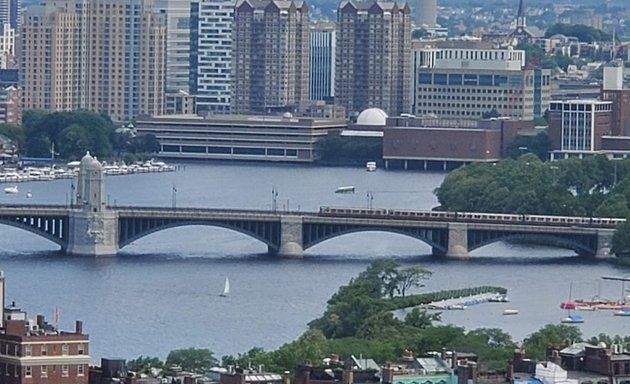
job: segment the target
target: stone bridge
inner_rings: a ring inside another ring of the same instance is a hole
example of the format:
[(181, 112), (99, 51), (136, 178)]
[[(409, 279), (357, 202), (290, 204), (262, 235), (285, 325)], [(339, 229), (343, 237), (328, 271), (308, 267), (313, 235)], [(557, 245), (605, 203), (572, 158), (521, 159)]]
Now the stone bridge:
[(614, 229), (594, 226), (575, 226), (554, 224), (515, 222), (470, 222), (454, 219), (448, 222), (442, 219), (387, 217), (346, 217), (342, 215), (333, 216), (310, 212), (279, 212), (231, 209), (172, 208), (162, 207), (110, 207), (106, 205), (104, 177), (102, 165), (88, 154), (81, 161), (77, 185), (77, 194), (69, 206), (15, 205), (0, 206), (0, 223), (23, 229), (39, 235), (60, 245), (62, 250), (70, 255), (103, 256), (116, 255), (121, 248), (140, 238), (165, 229), (182, 226), (203, 225), (227, 228), (248, 235), (265, 243), (270, 253), (286, 257), (302, 257), (304, 250), (329, 239), (355, 232), (380, 231), (396, 233), (420, 240), (431, 246), (434, 254), (457, 258), (466, 258), (472, 250), (494, 242), (513, 239), (534, 239), (538, 242), (575, 250), (580, 255), (596, 257), (608, 257)]

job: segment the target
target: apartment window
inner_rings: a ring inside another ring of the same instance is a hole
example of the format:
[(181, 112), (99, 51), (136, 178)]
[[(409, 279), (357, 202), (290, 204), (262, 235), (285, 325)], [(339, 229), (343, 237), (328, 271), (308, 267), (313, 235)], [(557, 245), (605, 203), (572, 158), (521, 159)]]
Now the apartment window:
[(41, 348), (41, 355), (43, 356), (47, 356), (48, 354), (48, 350), (47, 345), (42, 345)]
[(78, 372), (78, 376), (83, 376), (84, 374), (84, 364), (83, 366), (82, 364), (77, 366)]
[(29, 378), (32, 377), (32, 366), (26, 366), (25, 369), (25, 377)]
[(77, 354), (82, 355), (84, 354), (84, 345), (82, 344), (78, 344), (77, 347)]
[(26, 345), (24, 350), (25, 354), (25, 356), (32, 356), (32, 346), (30, 345)]
[(63, 344), (62, 347), (62, 355), (68, 355), (69, 351), (69, 347), (68, 344)]
[(44, 378), (48, 376), (47, 373), (48, 372), (47, 367), (46, 365), (43, 365), (40, 367), (41, 377), (45, 377)]
[(69, 375), (69, 366), (67, 365), (62, 365), (62, 377), (68, 377)]

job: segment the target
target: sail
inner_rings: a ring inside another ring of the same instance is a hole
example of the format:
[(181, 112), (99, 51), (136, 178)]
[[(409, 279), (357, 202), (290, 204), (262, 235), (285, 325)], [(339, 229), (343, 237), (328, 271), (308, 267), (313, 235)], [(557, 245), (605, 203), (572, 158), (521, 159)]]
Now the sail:
[(225, 279), (223, 293), (222, 291), (221, 296), (225, 296), (224, 297), (229, 295), (230, 288), (229, 279), (226, 277)]

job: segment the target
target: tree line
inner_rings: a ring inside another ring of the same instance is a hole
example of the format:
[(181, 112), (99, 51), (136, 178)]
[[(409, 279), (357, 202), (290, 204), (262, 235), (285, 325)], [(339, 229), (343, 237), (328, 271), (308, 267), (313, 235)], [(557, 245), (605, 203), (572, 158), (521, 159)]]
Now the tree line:
[[(430, 351), (453, 350), (478, 354), (479, 372), (492, 371), (504, 372), (517, 344), (505, 331), (495, 328), (483, 328), (468, 331), (461, 327), (440, 324), (440, 313), (413, 308), (402, 319), (393, 314), (398, 305), (392, 305), (391, 301), (401, 297), (405, 284), (410, 284), (405, 292), (409, 298), (423, 286), (422, 282), (431, 276), (431, 272), (419, 266), (403, 268), (392, 260), (376, 260), (364, 271), (346, 285), (341, 287), (329, 300), (322, 316), (309, 323), (309, 329), (296, 340), (271, 351), (256, 347), (240, 354), (223, 356), (220, 363), (215, 359), (209, 350), (188, 350), (188, 363), (177, 360), (186, 371), (205, 372), (215, 365), (245, 367), (263, 365), (268, 372), (294, 372), (295, 368), (306, 361), (316, 363), (334, 353), (344, 358), (354, 355), (372, 358), (379, 364), (398, 361), (404, 350), (410, 350), (419, 355)], [(609, 344), (614, 342), (630, 347), (630, 337), (611, 337), (604, 334), (585, 340), (579, 329), (573, 326), (550, 324), (526, 337), (521, 344), (531, 358), (544, 359), (547, 346), (565, 347), (570, 340), (576, 342), (583, 340), (593, 344), (603, 341)], [(167, 366), (174, 361), (170, 352), (165, 364), (153, 357), (141, 357), (128, 363), (130, 370), (144, 372), (151, 366)], [(184, 356), (181, 351), (175, 356)], [(407, 279), (411, 275), (415, 277), (411, 280)]]
[(84, 110), (51, 113), (38, 110), (28, 110), (23, 113), (22, 125), (0, 124), (0, 134), (5, 135), (17, 146), (21, 156), (50, 158), (54, 147), (55, 157), (69, 160), (80, 159), (88, 150), (101, 159), (119, 158), (125, 154), (138, 155), (144, 153), (154, 153), (160, 148), (154, 135), (136, 135), (128, 130), (117, 131), (115, 125), (107, 115)]

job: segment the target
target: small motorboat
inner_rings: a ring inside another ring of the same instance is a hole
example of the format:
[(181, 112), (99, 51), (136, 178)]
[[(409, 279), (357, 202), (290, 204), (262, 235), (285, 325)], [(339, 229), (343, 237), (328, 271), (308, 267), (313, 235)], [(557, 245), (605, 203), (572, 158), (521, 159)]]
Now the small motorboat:
[(7, 194), (17, 194), (19, 191), (17, 186), (12, 186), (4, 188), (4, 192)]
[(576, 315), (568, 315), (568, 316), (562, 319), (561, 322), (562, 323), (569, 324), (573, 324), (584, 323), (584, 319), (582, 316)]
[(372, 172), (376, 170), (377, 168), (376, 162), (371, 161), (366, 163), (366, 170), (370, 172)]
[(341, 186), (340, 188), (339, 186), (335, 192), (336, 193), (341, 193), (345, 194), (350, 193), (355, 193), (355, 187), (353, 186)]
[(515, 315), (519, 314), (519, 310), (515, 309), (506, 309), (503, 311), (503, 315)]
[(32, 198), (32, 194), (29, 190), (26, 194), (26, 198)]
[(446, 309), (451, 310), (465, 310), (467, 307), (465, 305), (459, 304), (451, 304), (453, 305), (448, 305)]
[(506, 303), (511, 301), (510, 300), (507, 296), (503, 295), (499, 295), (488, 298), (488, 302)]
[(616, 311), (612, 314), (615, 316), (630, 316), (630, 309), (624, 309), (622, 310)]

